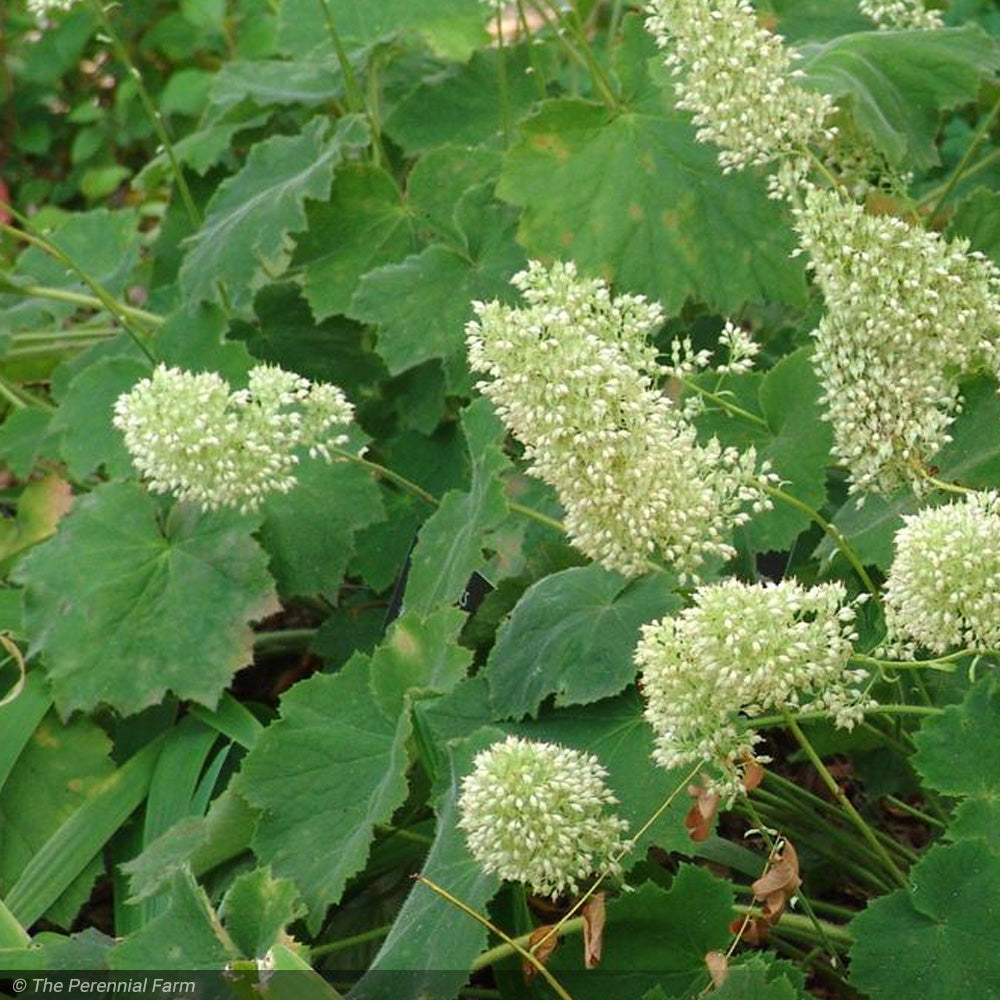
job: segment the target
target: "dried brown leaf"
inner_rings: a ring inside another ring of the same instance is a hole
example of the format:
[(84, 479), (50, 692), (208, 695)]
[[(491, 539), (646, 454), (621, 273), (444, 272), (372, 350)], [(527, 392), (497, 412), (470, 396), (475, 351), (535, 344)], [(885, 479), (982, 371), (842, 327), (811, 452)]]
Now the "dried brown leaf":
[(708, 951), (705, 956), (705, 961), (714, 987), (719, 988), (725, 980), (728, 974), (728, 959), (725, 953), (718, 951)]
[[(555, 931), (555, 925), (542, 925), (535, 929), (530, 936), (527, 950), (533, 954), (538, 961), (544, 965), (552, 954), (558, 943), (558, 935)], [(526, 983), (530, 983), (538, 973), (538, 969), (526, 959), (522, 959), (522, 969), (524, 977)]]
[(764, 918), (773, 924), (778, 921), (788, 902), (795, 894), (801, 885), (797, 855), (791, 843), (786, 840), (781, 849), (772, 859), (765, 873), (752, 884), (755, 898), (762, 901)]
[(763, 780), (765, 774), (765, 770), (756, 760), (748, 760), (745, 764), (743, 772), (743, 788), (748, 793), (759, 787)]
[(704, 786), (688, 785), (687, 794), (696, 800), (684, 819), (685, 826), (692, 841), (701, 842), (707, 839), (711, 832), (711, 827), (720, 803), (720, 796), (709, 792)]
[(593, 895), (582, 908), (584, 955), (585, 967), (589, 969), (597, 967), (601, 959), (603, 943), (603, 936), (606, 918), (605, 893), (599, 892)]

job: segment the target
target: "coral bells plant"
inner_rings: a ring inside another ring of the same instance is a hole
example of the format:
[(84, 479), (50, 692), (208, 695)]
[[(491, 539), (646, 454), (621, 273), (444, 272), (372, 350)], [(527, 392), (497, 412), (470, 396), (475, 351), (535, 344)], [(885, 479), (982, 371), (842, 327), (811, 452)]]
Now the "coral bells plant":
[(1000, 897), (1000, 432), (1000, 35), (989, 0), (421, 0), (188, 0), (150, 4), (14, 0), (3, 6), (5, 119), (0, 245), (0, 971), (37, 987), (39, 967), (95, 972), (110, 988), (169, 966), (172, 992), (192, 993), (191, 975), (296, 971), (300, 992), (326, 1000), (465, 1000), (470, 997), (847, 1000), (999, 1000), (992, 900)]

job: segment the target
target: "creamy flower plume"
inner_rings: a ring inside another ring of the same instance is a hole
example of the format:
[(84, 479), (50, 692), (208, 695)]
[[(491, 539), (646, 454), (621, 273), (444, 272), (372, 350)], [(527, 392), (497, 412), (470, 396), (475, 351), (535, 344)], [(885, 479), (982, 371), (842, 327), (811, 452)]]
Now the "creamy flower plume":
[(933, 29), (943, 27), (943, 22), (938, 11), (928, 11), (923, 0), (859, 0), (858, 6), (861, 13), (876, 23), (880, 29)]
[(963, 648), (984, 651), (1000, 648), (1000, 493), (971, 493), (958, 502), (924, 510), (904, 518), (905, 526), (896, 533), (894, 557), (885, 587), (885, 614), (893, 654), (911, 656), (918, 646), (939, 654)]
[(333, 429), (350, 421), (354, 410), (338, 387), (305, 379), (274, 366), (260, 365), (249, 371), (248, 389), (235, 391), (216, 373), (197, 374), (162, 365), (116, 401), (113, 424), (122, 431), (135, 464), (154, 492), (170, 493), (210, 510), (227, 506), (253, 510), (271, 492), (288, 492), (297, 483), (294, 474), (298, 447), (329, 459), (328, 448), (344, 443), (347, 438)]
[(839, 583), (806, 588), (791, 580), (772, 585), (750, 585), (734, 580), (697, 589), (693, 605), (678, 614), (644, 626), (634, 659), (642, 671), (642, 687), (647, 701), (646, 716), (655, 733), (654, 759), (663, 767), (688, 766), (703, 760), (719, 769), (714, 787), (729, 796), (739, 791), (739, 764), (752, 756), (758, 737), (752, 730), (753, 715), (797, 710), (806, 707), (831, 711), (838, 726), (850, 729), (860, 718), (867, 701), (855, 686), (866, 677), (863, 670), (849, 669), (855, 635), (853, 608), (843, 605), (845, 590)]
[(770, 161), (785, 154), (800, 155), (802, 148), (833, 137), (833, 130), (824, 124), (834, 105), (828, 96), (800, 87), (793, 66), (798, 54), (785, 46), (782, 39), (759, 25), (755, 11), (748, 0), (651, 0), (646, 26), (666, 54), (666, 64), (674, 74), (678, 108), (692, 113), (699, 140), (720, 147), (719, 161), (726, 172)]
[(27, 10), (40, 19), (52, 11), (69, 10), (79, 0), (27, 0)]
[(831, 190), (812, 188), (796, 214), (796, 229), (826, 303), (826, 313), (814, 333), (817, 343), (814, 357), (835, 437), (834, 453), (850, 471), (853, 491), (890, 492), (909, 481), (919, 488), (924, 464), (950, 439), (948, 431), (960, 407), (959, 376), (984, 364), (995, 368), (1000, 331), (1000, 271), (981, 254), (970, 252), (967, 240), (948, 241), (891, 216), (875, 216)]
[(476, 755), (473, 772), (464, 779), (458, 805), (462, 816), (458, 825), (465, 831), (470, 850), (486, 871), (507, 880), (525, 883), (535, 894), (553, 898), (578, 891), (581, 882), (591, 875), (616, 866), (614, 857), (626, 847), (621, 838), (629, 825), (606, 808), (617, 801), (605, 784), (606, 771), (594, 756), (557, 745), (510, 736)]
[(659, 553), (685, 574), (694, 574), (706, 556), (729, 557), (733, 551), (728, 539), (733, 527), (749, 518), (744, 506), (766, 507), (755, 468), (755, 452), (723, 448), (715, 439), (699, 445), (694, 429), (654, 384), (662, 370), (646, 334), (662, 320), (660, 308), (638, 296), (612, 297), (603, 281), (578, 279), (573, 264), (556, 263), (550, 270), (535, 262), (511, 281), (522, 293), (525, 305), (515, 309), (496, 302), (473, 304), (477, 318), (466, 327), (471, 370), (491, 376), (477, 386), (492, 399), (501, 418), (524, 445), (531, 472), (554, 487), (566, 512), (566, 528), (573, 543), (588, 556), (628, 576), (644, 573), (650, 556)]

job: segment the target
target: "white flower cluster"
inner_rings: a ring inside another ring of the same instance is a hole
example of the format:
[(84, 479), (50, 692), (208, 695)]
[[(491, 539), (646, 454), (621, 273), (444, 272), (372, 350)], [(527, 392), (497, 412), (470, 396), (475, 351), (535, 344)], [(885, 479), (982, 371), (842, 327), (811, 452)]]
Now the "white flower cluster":
[(287, 492), (295, 486), (296, 449), (306, 447), (310, 454), (330, 459), (328, 448), (346, 442), (346, 436), (334, 433), (332, 428), (349, 423), (354, 410), (339, 388), (323, 383), (311, 384), (307, 379), (274, 366), (260, 365), (250, 370), (247, 389), (235, 391), (216, 373), (197, 374), (159, 365), (151, 376), (117, 399), (112, 423), (123, 432), (127, 449), (152, 490), (190, 500), (209, 510), (231, 506), (245, 510), (256, 508), (269, 492)]
[(791, 580), (775, 584), (750, 585), (731, 579), (696, 590), (693, 605), (678, 614), (644, 626), (635, 655), (647, 704), (645, 715), (655, 733), (654, 760), (666, 769), (703, 761), (714, 765), (720, 773), (713, 787), (729, 797), (739, 791), (739, 766), (751, 757), (759, 738), (751, 729), (753, 717), (770, 712), (797, 711), (805, 707), (832, 712), (836, 726), (851, 729), (860, 719), (868, 703), (856, 686), (867, 677), (864, 670), (848, 668), (855, 640), (853, 607), (843, 605), (846, 591), (839, 583), (806, 588)]
[(684, 575), (693, 575), (706, 556), (732, 556), (728, 537), (734, 525), (747, 521), (746, 504), (758, 509), (768, 505), (758, 483), (769, 474), (755, 472), (755, 452), (722, 447), (716, 439), (699, 445), (694, 429), (653, 381), (662, 373), (646, 334), (662, 320), (660, 308), (638, 296), (612, 297), (602, 280), (580, 280), (572, 263), (557, 263), (549, 269), (534, 261), (511, 281), (525, 299), (521, 308), (474, 302), (477, 319), (466, 326), (471, 370), (491, 376), (477, 387), (492, 399), (501, 418), (524, 445), (530, 472), (554, 487), (566, 512), (566, 528), (572, 542), (589, 557), (628, 576), (646, 573), (650, 556), (658, 552)]
[(629, 825), (605, 808), (617, 801), (604, 782), (607, 773), (594, 756), (553, 744), (511, 736), (476, 755), (473, 772), (463, 779), (459, 805), (461, 816), (458, 826), (465, 831), (470, 850), (486, 871), (504, 879), (525, 883), (534, 894), (556, 898), (566, 893), (576, 893), (582, 880), (605, 869), (617, 870), (615, 855), (626, 849), (621, 837)]
[(760, 26), (749, 0), (651, 0), (646, 25), (660, 47), (667, 50), (666, 64), (676, 78), (677, 107), (692, 113), (699, 140), (720, 147), (719, 162), (726, 172), (770, 161), (784, 154), (798, 155), (810, 143), (831, 139), (834, 131), (824, 124), (834, 105), (829, 96), (804, 89), (796, 82), (799, 75), (792, 67), (798, 54), (785, 46), (781, 37)]
[(880, 29), (934, 29), (942, 27), (943, 23), (939, 12), (926, 10), (924, 0), (859, 0), (858, 6), (861, 13), (876, 23)]
[(817, 341), (814, 358), (835, 436), (834, 453), (850, 471), (853, 492), (872, 491), (888, 493), (909, 482), (919, 489), (925, 463), (950, 439), (948, 430), (960, 407), (958, 376), (981, 365), (995, 366), (1000, 325), (1000, 270), (981, 254), (970, 252), (967, 240), (946, 241), (939, 234), (918, 229), (895, 217), (871, 215), (833, 190), (811, 188), (795, 217), (801, 248), (810, 254), (813, 273), (826, 301), (826, 312), (814, 334)]
[(893, 655), (911, 657), (917, 645), (938, 654), (962, 647), (983, 652), (1000, 648), (1000, 495), (996, 492), (971, 493), (958, 502), (924, 510), (904, 518), (905, 524), (895, 535), (895, 553), (885, 588), (885, 614)]
[(34, 14), (38, 19), (42, 19), (49, 13), (53, 11), (64, 10), (69, 10), (78, 0), (27, 0), (27, 8), (28, 12)]

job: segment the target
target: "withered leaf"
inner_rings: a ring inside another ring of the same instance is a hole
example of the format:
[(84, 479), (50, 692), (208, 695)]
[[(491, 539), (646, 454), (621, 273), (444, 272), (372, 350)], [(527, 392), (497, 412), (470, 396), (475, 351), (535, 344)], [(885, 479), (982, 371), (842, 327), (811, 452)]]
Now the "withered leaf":
[(701, 842), (707, 839), (711, 832), (711, 825), (720, 804), (720, 795), (710, 793), (705, 787), (691, 784), (687, 788), (688, 795), (694, 798), (695, 802), (685, 817), (684, 824), (692, 841)]
[[(557, 947), (559, 938), (554, 924), (538, 926), (530, 935), (527, 950), (533, 954), (544, 965)], [(522, 959), (522, 969), (524, 977), (526, 983), (530, 983), (538, 973), (538, 969), (526, 959)]]
[(705, 960), (714, 988), (719, 988), (725, 980), (728, 973), (728, 959), (725, 953), (714, 950), (706, 953)]
[(752, 945), (760, 945), (766, 942), (772, 924), (764, 916), (753, 916), (748, 919), (741, 917), (734, 920), (729, 926), (729, 930), (733, 935), (738, 935), (742, 942)]
[(763, 780), (765, 774), (765, 770), (756, 760), (748, 760), (744, 766), (742, 783), (744, 790), (748, 793), (759, 787)]
[(584, 959), (586, 969), (596, 968), (601, 959), (603, 943), (603, 936), (606, 918), (605, 893), (599, 892), (593, 895), (582, 908), (581, 913), (584, 922), (583, 929)]
[(801, 885), (797, 855), (791, 843), (786, 840), (781, 849), (772, 859), (765, 873), (752, 884), (755, 898), (763, 902), (763, 917), (773, 925), (778, 921), (788, 902), (795, 894)]

